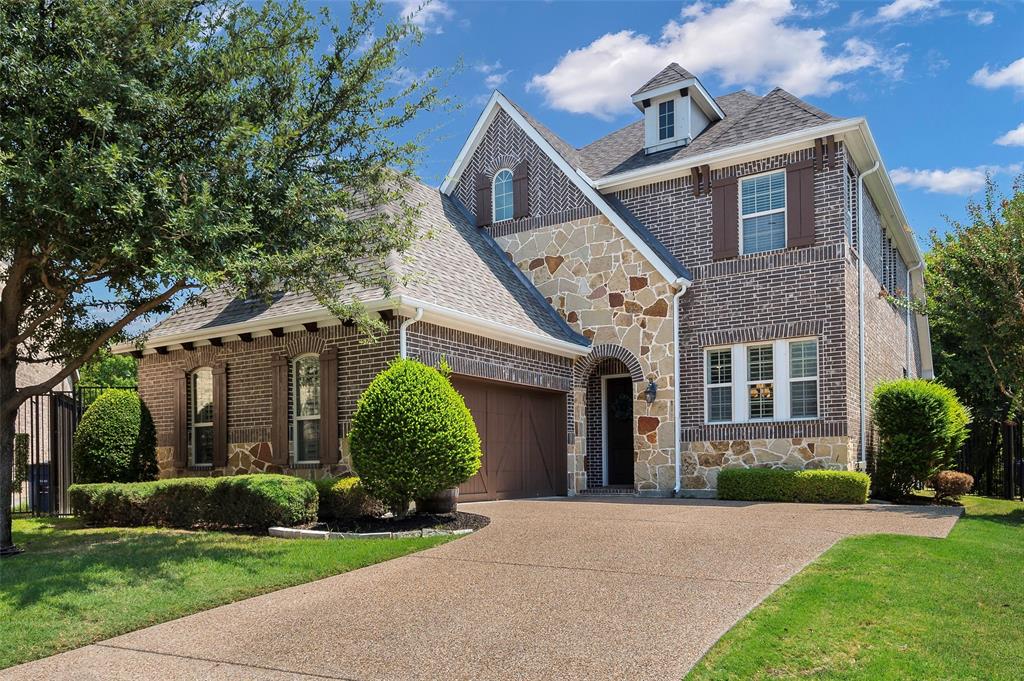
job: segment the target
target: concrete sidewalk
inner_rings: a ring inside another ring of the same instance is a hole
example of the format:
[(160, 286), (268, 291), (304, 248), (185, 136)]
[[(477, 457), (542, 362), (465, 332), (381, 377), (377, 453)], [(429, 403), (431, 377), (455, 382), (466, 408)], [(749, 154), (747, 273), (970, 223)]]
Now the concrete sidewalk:
[(228, 605), (0, 672), (0, 679), (175, 679), (679, 679), (728, 628), (807, 563), (845, 535), (883, 532), (945, 538), (961, 510), (933, 507), (754, 504), (699, 500), (576, 499), (464, 503), (463, 510), (490, 515), (492, 524), (476, 534), (428, 551)]

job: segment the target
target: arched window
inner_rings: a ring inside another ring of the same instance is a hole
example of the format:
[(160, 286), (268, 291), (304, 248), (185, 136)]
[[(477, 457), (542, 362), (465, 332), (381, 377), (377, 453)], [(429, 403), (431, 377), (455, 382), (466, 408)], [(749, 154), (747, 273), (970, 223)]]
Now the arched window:
[(513, 173), (507, 169), (502, 169), (495, 176), (493, 184), (493, 221), (497, 222), (513, 218)]
[(189, 436), (190, 466), (208, 466), (213, 464), (214, 434), (213, 380), (212, 369), (208, 367), (203, 367), (194, 370), (189, 378), (189, 392), (188, 396), (190, 425)]
[(315, 355), (303, 355), (295, 359), (292, 364), (292, 394), (293, 398), (292, 423), (292, 450), (294, 463), (316, 463), (320, 461), (320, 358)]

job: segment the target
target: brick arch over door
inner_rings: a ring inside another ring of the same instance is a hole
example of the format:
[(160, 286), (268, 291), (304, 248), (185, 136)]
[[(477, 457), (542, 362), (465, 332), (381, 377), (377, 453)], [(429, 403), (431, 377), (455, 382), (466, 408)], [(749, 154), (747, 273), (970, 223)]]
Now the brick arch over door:
[(222, 349), (207, 345), (195, 349), (185, 355), (185, 362), (183, 368), (187, 374), (201, 367), (214, 367), (218, 362), (222, 361), (227, 353)]
[(645, 380), (644, 374), (639, 361), (631, 352), (621, 346), (610, 344), (604, 344), (593, 347), (590, 354), (578, 361), (574, 369), (574, 382), (577, 387), (585, 387), (588, 378), (592, 368), (603, 360), (611, 358), (618, 359), (625, 365), (631, 378), (635, 382), (640, 382)]
[(320, 355), (326, 348), (326, 341), (321, 337), (312, 333), (304, 333), (288, 340), (286, 347), (286, 351), (289, 358), (294, 358), (306, 354), (311, 354)]

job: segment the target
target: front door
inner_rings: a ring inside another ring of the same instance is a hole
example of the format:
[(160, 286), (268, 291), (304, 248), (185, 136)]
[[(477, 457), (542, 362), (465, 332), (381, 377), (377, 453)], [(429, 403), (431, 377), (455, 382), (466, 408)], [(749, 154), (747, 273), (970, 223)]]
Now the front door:
[(608, 485), (633, 485), (634, 480), (633, 397), (633, 382), (630, 376), (606, 378), (604, 416), (606, 452), (607, 480)]

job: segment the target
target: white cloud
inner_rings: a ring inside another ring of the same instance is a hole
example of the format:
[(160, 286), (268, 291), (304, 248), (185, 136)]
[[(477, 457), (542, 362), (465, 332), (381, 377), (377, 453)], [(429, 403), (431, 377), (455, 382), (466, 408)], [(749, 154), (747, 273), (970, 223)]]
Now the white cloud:
[(490, 74), (501, 69), (502, 64), (500, 60), (490, 63), (484, 62), (476, 64), (473, 68), (478, 72), (484, 74)]
[(1022, 123), (1014, 129), (1007, 132), (995, 140), (995, 144), (1006, 146), (1024, 146), (1024, 123)]
[(996, 89), (1002, 87), (1012, 87), (1024, 90), (1024, 57), (1013, 62), (1004, 68), (990, 71), (988, 64), (975, 72), (970, 80), (971, 83), (988, 89)]
[(495, 89), (505, 84), (512, 70), (492, 73), (486, 76), (484, 80), (485, 86), (489, 89)]
[(403, 19), (407, 19), (427, 33), (443, 33), (441, 23), (452, 18), (456, 12), (443, 0), (399, 0), (401, 4), (400, 15)]
[(968, 12), (967, 17), (970, 23), (980, 26), (992, 24), (995, 17), (994, 13), (990, 11), (977, 9), (973, 9)]
[(876, 20), (889, 22), (899, 20), (911, 15), (922, 13), (935, 8), (939, 6), (941, 0), (894, 0), (894, 1), (881, 7), (876, 14)]
[(886, 54), (859, 38), (850, 38), (837, 50), (829, 51), (825, 30), (797, 27), (786, 22), (800, 16), (791, 0), (733, 0), (724, 6), (712, 6), (699, 2), (683, 8), (680, 21), (668, 21), (657, 39), (628, 30), (605, 34), (588, 45), (566, 53), (549, 72), (533, 76), (527, 88), (542, 92), (551, 107), (577, 113), (589, 113), (605, 120), (632, 108), (628, 95), (672, 60), (699, 76), (717, 75), (725, 86), (752, 86), (761, 90), (769, 86), (780, 86), (799, 96), (832, 94), (844, 86), (838, 77), (873, 68), (893, 78), (901, 77), (905, 57)]
[(1020, 173), (1023, 166), (1019, 163), (1006, 166), (979, 166), (971, 168), (955, 167), (948, 170), (896, 168), (889, 175), (895, 184), (924, 190), (930, 193), (938, 193), (960, 195), (966, 195), (977, 191), (984, 187), (987, 175)]
[(390, 75), (387, 79), (387, 82), (404, 88), (418, 81), (426, 80), (429, 71), (418, 72), (406, 67), (397, 67)]

